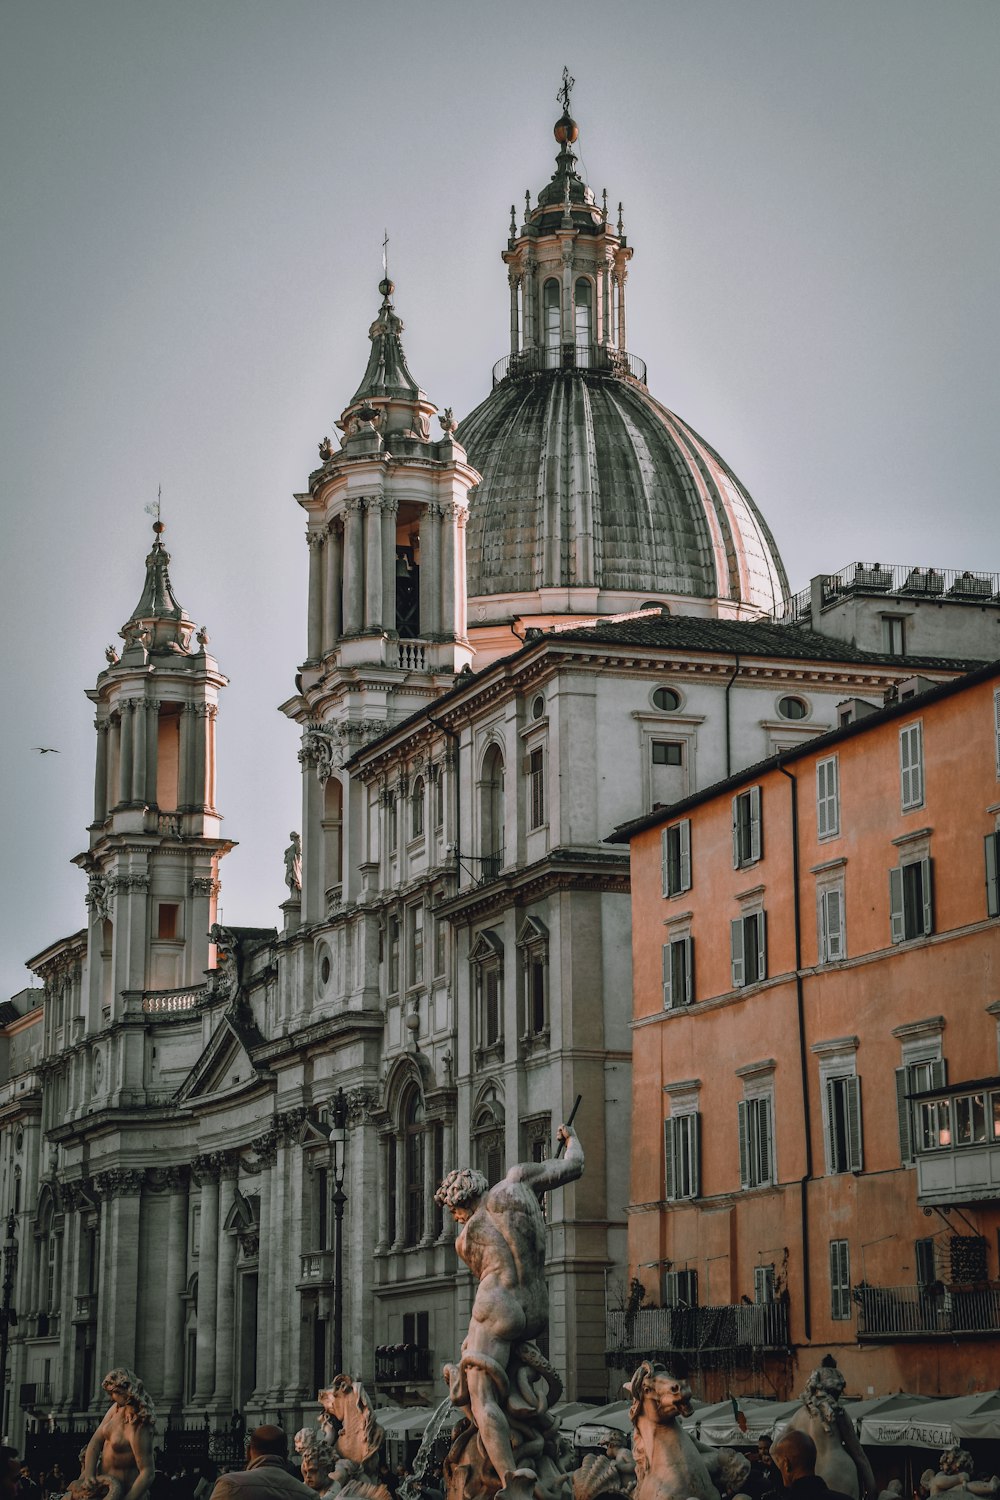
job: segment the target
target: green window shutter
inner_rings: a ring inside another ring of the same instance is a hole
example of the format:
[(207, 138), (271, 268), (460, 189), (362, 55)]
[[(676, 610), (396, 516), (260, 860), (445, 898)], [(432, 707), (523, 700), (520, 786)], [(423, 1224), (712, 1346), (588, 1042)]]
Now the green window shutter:
[(824, 892), (822, 901), (824, 922), (824, 937), (823, 948), (825, 960), (832, 961), (842, 959), (844, 955), (843, 932), (843, 893), (838, 886)]
[(696, 1112), (689, 1116), (691, 1164), (692, 1197), (696, 1198), (700, 1196), (701, 1191), (700, 1184), (700, 1113)]
[(761, 788), (757, 786), (751, 788), (749, 793), (750, 801), (750, 857), (754, 862), (762, 857), (763, 841), (761, 801)]
[(689, 936), (683, 940), (684, 944), (685, 985), (684, 1002), (687, 1006), (694, 1002), (693, 947), (693, 939)]
[(849, 1169), (854, 1173), (862, 1170), (863, 1162), (860, 1087), (860, 1079), (856, 1076), (844, 1079), (845, 1089), (845, 1112), (848, 1132), (847, 1151)]
[(747, 1101), (738, 1101), (738, 1131), (740, 1180), (742, 1188), (748, 1188), (750, 1184), (749, 1155), (748, 1128), (748, 1106)]
[(911, 1164), (913, 1160), (911, 1110), (907, 1095), (912, 1085), (909, 1067), (903, 1066), (895, 1069), (897, 1117), (901, 1162), (904, 1166)]
[(988, 917), (1000, 916), (1000, 877), (998, 877), (998, 846), (1000, 846), (1000, 834), (993, 832), (985, 837), (985, 856)]
[(671, 946), (668, 942), (662, 946), (662, 971), (663, 1009), (670, 1009), (672, 1005), (672, 979)]
[(669, 864), (668, 861), (668, 830), (664, 829), (661, 834), (661, 883), (662, 893), (665, 897), (669, 894), (668, 879)]
[(675, 1197), (676, 1191), (675, 1148), (676, 1122), (668, 1116), (664, 1122), (665, 1168), (665, 1199), (671, 1202)]
[(895, 944), (903, 942), (905, 937), (904, 903), (903, 890), (903, 872), (901, 868), (895, 867), (889, 870), (891, 942)]
[(755, 916), (758, 932), (758, 948), (757, 979), (762, 980), (766, 978), (767, 971), (766, 952), (766, 930), (765, 911), (759, 911)]
[(761, 1170), (761, 1184), (771, 1184), (774, 1179), (773, 1146), (773, 1136), (771, 1118), (771, 1099), (765, 1095), (757, 1100), (758, 1130)]
[(690, 889), (692, 881), (691, 868), (691, 821), (687, 818), (678, 827), (680, 846), (679, 866), (680, 870), (679, 891), (685, 891)]
[(933, 931), (932, 871), (932, 860), (928, 857), (920, 860), (923, 905), (922, 920), (922, 931), (925, 936)]
[(837, 1094), (841, 1079), (828, 1078), (825, 1083), (826, 1129), (826, 1170), (828, 1174), (835, 1173), (839, 1170), (838, 1159), (836, 1121), (837, 1113), (836, 1108)]
[(740, 832), (740, 822), (739, 818), (740, 796), (735, 796), (732, 801), (732, 827), (733, 849), (733, 868), (739, 868), (741, 863)]
[(738, 918), (731, 921), (731, 957), (732, 983), (734, 988), (742, 987), (745, 982), (744, 963), (743, 928), (743, 918)]

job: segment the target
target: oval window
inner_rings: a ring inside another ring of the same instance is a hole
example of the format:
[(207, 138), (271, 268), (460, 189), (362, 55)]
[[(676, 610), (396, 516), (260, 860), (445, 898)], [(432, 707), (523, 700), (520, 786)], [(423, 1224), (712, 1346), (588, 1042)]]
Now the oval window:
[(681, 701), (679, 694), (669, 687), (657, 687), (652, 694), (652, 702), (654, 707), (662, 711), (675, 711), (680, 707)]
[(321, 960), (320, 971), (321, 984), (325, 986), (329, 983), (331, 972), (331, 961), (328, 954), (324, 954)]
[(535, 721), (543, 717), (545, 712), (545, 699), (540, 695), (534, 698), (531, 707), (531, 716)]
[(808, 706), (802, 699), (791, 696), (785, 696), (780, 699), (777, 706), (779, 714), (786, 719), (799, 720), (806, 718), (809, 712)]

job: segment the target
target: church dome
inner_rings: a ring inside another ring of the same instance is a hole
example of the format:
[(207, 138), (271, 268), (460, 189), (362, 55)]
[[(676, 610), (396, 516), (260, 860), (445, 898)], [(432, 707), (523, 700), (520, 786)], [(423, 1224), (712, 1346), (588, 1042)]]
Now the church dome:
[(577, 367), (506, 377), (459, 426), (457, 435), (483, 480), (471, 493), (467, 537), (469, 599), (568, 588), (597, 589), (609, 594), (683, 595), (771, 612), (788, 593), (786, 574), (768, 525), (743, 485), (714, 449), (680, 418), (656, 401), (636, 378)]
[(459, 425), (456, 435), (482, 480), (470, 493), (467, 538), (468, 598), (479, 621), (537, 614), (614, 613), (651, 601), (701, 614), (750, 616), (776, 609), (788, 594), (786, 574), (772, 535), (750, 495), (721, 457), (685, 422), (653, 398), (646, 386), (646, 366), (627, 349), (626, 284), (633, 250), (625, 235), (620, 203), (616, 223), (609, 216), (606, 190), (599, 202), (576, 168), (577, 125), (568, 112), (572, 80), (565, 74), (559, 97), (564, 111), (555, 131), (560, 147), (552, 180), (526, 205), (520, 228), (513, 207), (507, 247), (502, 253), (510, 285), (511, 353), (495, 366), (492, 393)]

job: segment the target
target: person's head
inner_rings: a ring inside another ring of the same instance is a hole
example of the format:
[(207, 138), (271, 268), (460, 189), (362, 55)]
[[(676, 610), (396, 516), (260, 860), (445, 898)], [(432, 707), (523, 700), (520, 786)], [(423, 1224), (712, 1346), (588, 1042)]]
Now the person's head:
[(766, 1436), (762, 1436), (758, 1439), (757, 1446), (757, 1451), (758, 1457), (762, 1462), (766, 1462), (770, 1459), (771, 1453), (771, 1446), (770, 1439)]
[(276, 1456), (287, 1459), (288, 1449), (287, 1436), (283, 1429), (274, 1425), (266, 1424), (253, 1430), (249, 1437), (248, 1450), (251, 1461), (266, 1456)]
[(771, 1456), (782, 1476), (784, 1484), (788, 1486), (796, 1479), (813, 1475), (815, 1471), (817, 1452), (813, 1439), (806, 1433), (791, 1428), (781, 1436), (771, 1449)]
[(462, 1223), (467, 1221), (489, 1189), (488, 1179), (480, 1172), (470, 1168), (452, 1170), (443, 1180), (436, 1192), (434, 1200), (438, 1205), (449, 1209), (457, 1222)]

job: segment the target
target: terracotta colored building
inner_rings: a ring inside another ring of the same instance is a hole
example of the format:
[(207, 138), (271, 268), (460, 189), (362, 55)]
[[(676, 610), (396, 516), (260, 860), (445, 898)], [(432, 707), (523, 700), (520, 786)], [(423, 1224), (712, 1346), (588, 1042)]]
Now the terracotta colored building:
[(627, 1367), (649, 1352), (686, 1366), (705, 1395), (732, 1390), (793, 1395), (825, 1352), (833, 1352), (853, 1393), (963, 1393), (984, 1384), (985, 1344), (1000, 1332), (1000, 895), (1000, 662), (941, 687), (927, 688), (860, 718), (844, 704), (842, 727), (618, 829), (612, 840), (631, 844), (634, 984), (634, 1081), (629, 1256), (633, 1296), (607, 1316), (609, 1361)]

